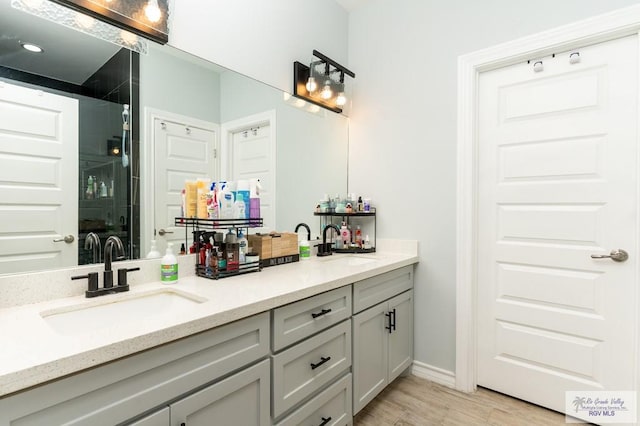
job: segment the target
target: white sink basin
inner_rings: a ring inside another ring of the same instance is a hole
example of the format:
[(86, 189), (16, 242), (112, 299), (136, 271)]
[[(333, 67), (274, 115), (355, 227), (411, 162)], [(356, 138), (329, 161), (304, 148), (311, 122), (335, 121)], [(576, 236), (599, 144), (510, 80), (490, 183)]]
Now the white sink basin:
[(373, 263), (377, 262), (377, 259), (352, 255), (335, 254), (325, 257), (325, 261), (329, 261), (333, 263), (340, 263), (344, 264), (348, 266), (359, 266)]
[(92, 332), (98, 329), (117, 325), (124, 328), (130, 323), (143, 319), (147, 320), (174, 314), (179, 311), (184, 311), (200, 303), (207, 301), (207, 299), (184, 292), (172, 289), (161, 289), (155, 291), (137, 294), (126, 294), (121, 297), (114, 295), (101, 296), (95, 300), (76, 305), (44, 311), (40, 313), (45, 322), (58, 333), (64, 335), (71, 335)]

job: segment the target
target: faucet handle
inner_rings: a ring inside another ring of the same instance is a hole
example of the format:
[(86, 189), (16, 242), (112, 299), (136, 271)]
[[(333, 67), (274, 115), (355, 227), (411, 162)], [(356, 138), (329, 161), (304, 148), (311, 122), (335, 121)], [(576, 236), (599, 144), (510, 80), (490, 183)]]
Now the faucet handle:
[(137, 271), (141, 268), (137, 267), (135, 268), (128, 268), (130, 269), (124, 268), (118, 269), (118, 287), (128, 286), (127, 278), (127, 274), (128, 272)]
[(88, 275), (76, 276), (72, 276), (71, 279), (73, 280), (84, 279), (88, 279), (88, 288), (87, 292), (97, 291), (98, 287), (98, 272), (94, 272), (90, 273), (86, 274)]

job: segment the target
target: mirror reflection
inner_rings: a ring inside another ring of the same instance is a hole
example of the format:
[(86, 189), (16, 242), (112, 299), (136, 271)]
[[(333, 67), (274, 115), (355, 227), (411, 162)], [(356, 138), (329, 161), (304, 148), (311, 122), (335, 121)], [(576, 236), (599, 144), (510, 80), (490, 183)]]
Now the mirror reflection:
[[(108, 235), (118, 235), (129, 248), (129, 258), (145, 257), (151, 239), (156, 238), (160, 249), (169, 240), (185, 241), (184, 229), (173, 227), (174, 217), (179, 215), (180, 193), (185, 180), (205, 176), (215, 180), (231, 180), (247, 177), (259, 177), (263, 184), (263, 214), (266, 228), (291, 232), (297, 223), (306, 222), (316, 231), (319, 227), (311, 212), (322, 194), (346, 193), (348, 120), (344, 116), (323, 112), (315, 115), (293, 105), (281, 91), (171, 47), (150, 43), (148, 53), (143, 56), (10, 8), (10, 0), (0, 0), (0, 97), (0, 186), (7, 201), (0, 204), (0, 273), (39, 270), (94, 262), (93, 250), (85, 245), (86, 236), (92, 231), (103, 243)], [(44, 42), (89, 39), (89, 47), (68, 57), (60, 56), (63, 49), (52, 47), (50, 65), (43, 66), (43, 57), (27, 57), (15, 47), (15, 40), (25, 40), (35, 28)], [(69, 117), (49, 104), (15, 112), (8, 106), (39, 97), (71, 104)], [(129, 133), (123, 131), (123, 105), (129, 105)], [(64, 149), (65, 163), (57, 163), (55, 148)], [(80, 74), (73, 80), (63, 75), (66, 68)], [(61, 143), (56, 137), (70, 138), (70, 143)], [(92, 65), (81, 65), (81, 60), (91, 61)], [(33, 152), (15, 149), (28, 146)], [(31, 94), (18, 94), (16, 87)], [(73, 242), (63, 241), (71, 235)], [(57, 69), (58, 74), (45, 75)]]

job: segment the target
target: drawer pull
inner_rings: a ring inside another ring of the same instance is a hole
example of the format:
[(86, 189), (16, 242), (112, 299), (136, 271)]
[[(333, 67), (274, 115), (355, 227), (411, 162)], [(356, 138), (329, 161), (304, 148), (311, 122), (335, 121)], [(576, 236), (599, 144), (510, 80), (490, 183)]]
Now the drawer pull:
[(330, 355), (329, 357), (321, 357), (321, 361), (315, 364), (313, 363), (310, 364), (312, 370), (314, 370), (330, 360), (331, 359)]
[(320, 312), (316, 313), (311, 313), (312, 318), (314, 318), (314, 319), (327, 314), (331, 312), (333, 310), (330, 308), (326, 309), (322, 309)]
[(324, 426), (329, 423), (332, 419), (332, 417), (326, 417), (328, 418), (322, 417), (322, 423), (319, 424), (319, 426)]

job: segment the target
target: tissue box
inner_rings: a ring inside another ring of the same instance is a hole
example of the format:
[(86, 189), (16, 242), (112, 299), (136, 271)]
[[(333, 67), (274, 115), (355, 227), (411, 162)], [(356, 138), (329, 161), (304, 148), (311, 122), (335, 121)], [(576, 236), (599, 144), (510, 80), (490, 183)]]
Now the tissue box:
[(269, 234), (256, 234), (248, 236), (248, 242), (252, 252), (258, 253), (261, 259), (267, 259), (298, 254), (298, 243), (297, 234), (293, 233), (277, 233), (273, 232)]

